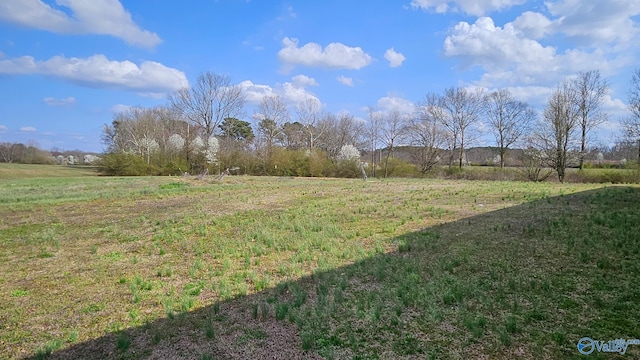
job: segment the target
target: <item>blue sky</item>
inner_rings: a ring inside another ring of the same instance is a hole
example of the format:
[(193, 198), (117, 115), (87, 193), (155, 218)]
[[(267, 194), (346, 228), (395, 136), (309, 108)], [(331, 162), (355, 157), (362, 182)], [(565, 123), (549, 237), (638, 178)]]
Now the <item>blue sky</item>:
[(195, 0), (182, 2), (145, 0), (0, 0), (0, 142), (35, 142), (42, 148), (81, 149), (87, 151), (103, 151), (100, 139), (102, 125), (110, 123), (115, 112), (134, 106), (166, 105), (166, 94), (193, 83), (200, 72), (209, 71), (229, 76), (234, 83), (242, 84), (248, 100), (244, 118), (249, 121), (263, 95), (280, 94), (291, 107), (309, 97), (316, 97), (326, 110), (334, 113), (347, 112), (366, 121), (367, 105), (383, 111), (396, 108), (407, 112), (429, 92), (440, 92), (450, 86), (483, 87), (489, 90), (509, 88), (516, 97), (540, 109), (555, 86), (566, 77), (597, 68), (612, 84), (602, 107), (612, 118), (597, 131), (598, 141), (609, 144), (614, 138), (620, 117), (626, 116), (626, 93), (632, 72), (639, 67), (640, 0), (585, 1), (575, 0), (528, 1), (520, 0), (372, 0), (366, 1), (316, 0)]

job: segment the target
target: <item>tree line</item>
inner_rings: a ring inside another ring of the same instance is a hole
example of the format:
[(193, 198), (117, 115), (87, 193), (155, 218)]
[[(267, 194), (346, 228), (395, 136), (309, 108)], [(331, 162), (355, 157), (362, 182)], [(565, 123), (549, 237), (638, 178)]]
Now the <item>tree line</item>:
[[(549, 175), (548, 169), (556, 173), (559, 181), (564, 181), (567, 167), (584, 167), (593, 130), (610, 118), (601, 108), (609, 89), (608, 81), (596, 70), (580, 73), (560, 83), (551, 94), (543, 111), (539, 113), (528, 104), (517, 100), (508, 89), (493, 91), (455, 87), (427, 94), (414, 105), (414, 111), (403, 111), (398, 108), (387, 111), (369, 107), (366, 122), (347, 114), (334, 114), (323, 110), (317, 99), (310, 98), (290, 108), (280, 95), (265, 96), (254, 110), (255, 125), (242, 119), (246, 98), (240, 86), (232, 83), (229, 77), (209, 72), (200, 74), (193, 86), (170, 94), (166, 105), (150, 108), (136, 107), (114, 115), (113, 123), (103, 126), (103, 140), (107, 147), (102, 166), (105, 173), (134, 175), (221, 172), (227, 169), (245, 174), (311, 176), (360, 176), (363, 169), (371, 176), (388, 177), (392, 166), (404, 161), (396, 158), (397, 148), (410, 149), (410, 161), (403, 165), (414, 166), (419, 172), (427, 173), (437, 165), (461, 168), (465, 163), (466, 151), (482, 136), (493, 134), (500, 167), (507, 167), (507, 153), (516, 147), (523, 150), (523, 163), (532, 169), (532, 180), (539, 180)], [(621, 144), (637, 143), (640, 155), (640, 68), (632, 76), (629, 94), (629, 116), (622, 121)]]
[(38, 144), (34, 142), (30, 142), (26, 144), (20, 143), (0, 142), (0, 163), (34, 164), (47, 165), (97, 165), (101, 159), (94, 153), (89, 153), (79, 150), (64, 150), (57, 148), (53, 148), (49, 151), (41, 149)]
[(2, 142), (0, 145), (0, 162), (5, 163), (39, 164), (54, 164), (55, 160), (50, 153), (42, 150), (34, 143), (27, 144), (19, 143)]

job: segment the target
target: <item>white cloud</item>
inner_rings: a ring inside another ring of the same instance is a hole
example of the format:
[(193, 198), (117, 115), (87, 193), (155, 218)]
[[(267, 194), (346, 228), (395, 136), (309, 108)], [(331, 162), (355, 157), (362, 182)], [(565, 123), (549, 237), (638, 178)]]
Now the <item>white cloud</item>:
[(478, 16), (482, 16), (491, 12), (510, 8), (515, 5), (525, 4), (526, 0), (412, 0), (410, 4), (413, 8), (419, 8), (426, 11), (435, 11), (436, 13), (461, 12), (471, 15)]
[(110, 108), (111, 112), (115, 114), (120, 113), (125, 113), (129, 111), (132, 107), (132, 106), (121, 104), (117, 104), (115, 105)]
[(520, 84), (531, 86), (538, 86), (542, 85), (551, 86), (570, 74), (595, 69), (599, 69), (605, 73), (615, 67), (619, 67), (625, 65), (629, 60), (623, 57), (610, 60), (609, 55), (604, 49), (594, 49), (589, 51), (580, 49), (568, 49), (560, 54), (554, 46), (545, 46), (535, 40), (526, 38), (522, 32), (515, 28), (513, 24), (509, 23), (502, 28), (496, 26), (491, 18), (481, 17), (473, 24), (462, 22), (458, 23), (449, 33), (444, 42), (444, 55), (459, 59), (463, 68), (475, 66), (480, 66), (486, 71), (479, 85), (489, 87), (502, 87)]
[(24, 126), (26, 127), (21, 127), (19, 130), (23, 132), (34, 132), (38, 130), (34, 127), (30, 126)]
[(406, 59), (404, 55), (401, 53), (395, 51), (394, 48), (389, 48), (391, 49), (387, 49), (384, 55), (384, 58), (389, 61), (390, 68), (391, 67), (397, 67), (401, 66), (405, 59)]
[(602, 100), (601, 108), (604, 113), (608, 114), (612, 118), (620, 118), (628, 116), (629, 112), (628, 111), (628, 106), (622, 100), (615, 98), (611, 97), (611, 94), (606, 94)]
[(295, 105), (311, 98), (319, 100), (315, 95), (303, 87), (291, 82), (286, 82), (282, 84), (276, 84), (275, 88), (268, 85), (254, 84), (251, 80), (246, 80), (239, 84), (243, 90), (247, 101), (254, 104), (259, 104), (265, 96), (273, 96), (277, 95), (282, 96), (285, 102), (291, 105)]
[(64, 106), (71, 105), (75, 104), (76, 100), (74, 97), (60, 98), (60, 99), (52, 97), (47, 97), (43, 99), (44, 103), (49, 106)]
[(350, 77), (346, 77), (342, 75), (337, 78), (337, 79), (339, 82), (347, 86), (354, 86), (353, 79)]
[[(480, 17), (474, 23), (460, 22), (449, 31), (443, 46), (443, 55), (459, 59), (461, 68), (479, 67), (485, 71), (477, 85), (489, 87), (507, 87), (511, 86), (551, 88), (561, 80), (578, 72), (599, 69), (604, 75), (616, 74), (621, 70), (637, 64), (636, 53), (637, 39), (640, 34), (637, 18), (640, 13), (640, 1), (587, 2), (578, 0), (545, 0), (542, 12), (527, 11), (502, 27), (496, 26), (490, 17)], [(424, 1), (413, 1), (420, 4)]]
[(379, 99), (376, 105), (379, 110), (383, 112), (395, 111), (396, 110), (403, 114), (410, 114), (414, 113), (415, 109), (415, 105), (412, 101), (402, 98), (394, 96), (387, 96)]
[(246, 101), (252, 103), (257, 104), (261, 102), (263, 97), (267, 96), (271, 96), (275, 95), (274, 89), (271, 86), (267, 85), (254, 84), (251, 80), (247, 80), (238, 84), (243, 90), (246, 97)]
[(527, 11), (523, 13), (512, 22), (514, 28), (522, 32), (525, 37), (534, 39), (538, 39), (543, 37), (551, 32), (552, 21), (545, 16), (539, 13)]
[(312, 86), (317, 86), (319, 85), (317, 81), (313, 78), (300, 74), (302, 75), (297, 75), (291, 78), (294, 85), (299, 87)]
[(516, 100), (523, 101), (536, 108), (543, 108), (547, 101), (549, 97), (556, 88), (553, 86), (544, 87), (546, 86), (515, 86), (505, 88), (510, 91), (513, 96)]
[(8, 130), (7, 126), (4, 125), (0, 125), (0, 132), (6, 132)]
[(311, 42), (304, 45), (298, 49), (298, 39), (285, 37), (282, 41), (283, 47), (278, 53), (278, 57), (285, 65), (285, 71), (289, 71), (296, 65), (301, 65), (311, 67), (318, 67), (340, 69), (359, 69), (370, 64), (373, 58), (365, 52), (359, 47), (350, 47), (340, 43), (331, 43), (323, 49), (319, 44)]
[(316, 99), (320, 102), (318, 98), (310, 92), (304, 88), (295, 86), (291, 83), (287, 82), (282, 84), (278, 91), (283, 97), (285, 101), (290, 104), (298, 104), (303, 102), (309, 99)]
[(639, 30), (632, 18), (640, 14), (640, 1), (598, 1), (560, 0), (558, 1), (548, 1), (544, 3), (551, 14), (555, 17), (554, 24), (555, 30), (568, 36), (580, 39), (588, 39), (592, 41), (617, 42), (631, 42), (636, 46)]
[(103, 55), (99, 54), (86, 58), (67, 58), (63, 56), (56, 56), (44, 61), (37, 61), (31, 56), (0, 60), (0, 74), (38, 74), (56, 77), (75, 83), (94, 88), (113, 88), (146, 92), (161, 92), (172, 91), (189, 86), (185, 73), (176, 69), (167, 67), (157, 62), (146, 61), (138, 65), (130, 61), (118, 61), (110, 60)]
[[(514, 62), (521, 66), (533, 66), (547, 64), (555, 55), (555, 49), (549, 46), (545, 47), (533, 40), (522, 37), (521, 33), (515, 30), (512, 26), (496, 27), (492, 19), (488, 17), (483, 17), (476, 20), (474, 24), (463, 22), (458, 23), (449, 33), (444, 42), (444, 55), (452, 57), (459, 57), (466, 66), (475, 65), (480, 65), (491, 70), (504, 69), (510, 63)], [(546, 68), (539, 71), (547, 71), (552, 69)]]
[(129, 44), (144, 47), (154, 47), (162, 41), (157, 34), (140, 28), (132, 19), (130, 13), (126, 11), (118, 0), (94, 0), (90, 1), (80, 0), (56, 0), (57, 6), (69, 9), (71, 17), (64, 11), (54, 8), (40, 0), (4, 0), (0, 5), (0, 20), (14, 23), (24, 26), (64, 34), (91, 34), (110, 35), (122, 39)]

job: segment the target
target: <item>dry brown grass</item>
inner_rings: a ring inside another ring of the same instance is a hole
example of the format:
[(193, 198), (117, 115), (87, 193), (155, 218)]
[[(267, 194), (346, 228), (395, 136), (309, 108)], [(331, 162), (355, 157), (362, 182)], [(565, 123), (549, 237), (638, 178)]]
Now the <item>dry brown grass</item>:
[[(183, 178), (79, 179), (72, 181), (35, 183), (30, 180), (14, 180), (13, 186), (0, 182), (0, 243), (0, 323), (0, 357), (11, 358), (46, 354), (48, 349), (64, 349), (51, 357), (82, 357), (91, 354), (117, 358), (192, 358), (207, 354), (224, 358), (263, 358), (272, 355), (284, 358), (317, 358), (324, 348), (314, 342), (306, 352), (304, 318), (312, 319), (313, 306), (320, 301), (314, 289), (322, 281), (308, 276), (329, 271), (332, 281), (347, 280), (344, 296), (349, 302), (368, 293), (385, 293), (392, 284), (376, 280), (375, 262), (369, 276), (351, 274), (364, 262), (403, 260), (414, 262), (414, 250), (399, 249), (405, 238), (420, 237), (422, 229), (453, 224), (436, 230), (440, 237), (425, 260), (433, 261), (426, 268), (467, 246), (491, 236), (498, 238), (488, 246), (502, 249), (501, 236), (541, 224), (545, 217), (522, 217), (528, 202), (537, 201), (545, 213), (559, 207), (545, 198), (599, 188), (594, 185), (576, 185), (420, 180), (361, 181), (357, 180), (230, 177), (221, 182)], [(402, 310), (400, 334), (416, 333), (416, 344), (448, 342), (446, 333), (464, 337), (466, 331), (457, 314), (444, 305), (436, 333), (423, 332), (418, 324), (425, 310), (409, 306)], [(297, 286), (307, 292), (306, 304), (290, 311), (297, 316), (281, 321), (275, 320), (276, 305), (294, 301)], [(515, 338), (516, 347), (497, 351), (474, 344), (459, 354), (517, 354), (521, 346), (531, 351), (526, 339)], [(390, 345), (381, 339), (367, 350), (344, 345), (331, 348), (336, 358), (366, 353)], [(392, 358), (403, 351), (407, 358), (422, 358), (425, 353), (412, 353), (413, 339), (398, 347), (379, 352), (380, 358)], [(11, 191), (16, 186), (23, 191), (36, 191), (33, 203), (17, 201)], [(502, 224), (511, 207), (521, 216), (515, 216), (510, 229), (492, 230)], [(390, 301), (382, 316), (387, 322), (397, 303)], [(350, 318), (355, 327), (372, 326), (368, 320)], [(118, 336), (129, 335), (132, 344), (118, 346)], [(338, 309), (327, 309), (331, 316), (354, 316)], [(195, 296), (187, 293), (191, 285), (203, 287)], [(364, 341), (375, 341), (369, 329), (362, 334)], [(210, 321), (213, 336), (205, 336), (206, 321)], [(57, 196), (62, 188), (75, 196)], [(336, 318), (335, 331), (345, 326)], [(266, 312), (253, 313), (262, 303)]]

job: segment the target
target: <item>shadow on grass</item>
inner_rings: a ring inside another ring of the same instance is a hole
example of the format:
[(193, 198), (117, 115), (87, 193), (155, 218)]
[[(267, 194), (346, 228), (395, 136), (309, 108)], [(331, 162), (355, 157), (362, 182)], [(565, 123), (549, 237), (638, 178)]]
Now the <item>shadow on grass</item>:
[[(640, 284), (637, 280), (640, 270), (640, 189), (636, 187), (609, 187), (591, 191), (539, 200), (402, 235), (392, 240), (397, 244), (397, 252), (380, 254), (356, 263), (333, 269), (318, 269), (313, 275), (278, 285), (262, 292), (218, 302), (190, 312), (170, 314), (165, 318), (53, 352), (43, 349), (31, 357), (58, 359), (81, 358), (236, 359), (355, 358), (579, 358), (576, 342), (585, 335), (597, 340), (632, 339), (640, 336)], [(625, 356), (640, 356), (640, 347), (630, 345)], [(596, 350), (591, 357), (612, 359), (612, 354), (600, 354)]]

